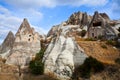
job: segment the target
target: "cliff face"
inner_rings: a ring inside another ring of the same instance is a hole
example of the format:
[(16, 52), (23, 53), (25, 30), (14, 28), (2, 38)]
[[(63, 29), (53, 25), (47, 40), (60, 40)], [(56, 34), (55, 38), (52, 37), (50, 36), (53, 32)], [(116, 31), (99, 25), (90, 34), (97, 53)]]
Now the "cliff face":
[[(89, 45), (89, 49), (85, 48), (88, 47), (87, 45), (83, 46), (84, 45), (84, 41), (83, 40), (83, 45), (79, 41), (84, 38), (98, 38), (99, 35), (104, 35), (104, 38), (108, 39), (112, 39), (116, 37), (116, 35), (113, 28), (114, 26), (110, 25), (111, 21), (109, 17), (106, 13), (101, 13), (95, 12), (93, 16), (87, 15), (87, 13), (83, 13), (79, 12), (73, 14), (72, 14), (68, 20), (58, 25), (52, 27), (50, 31), (48, 32), (47, 36), (47, 40), (49, 43), (49, 44), (45, 52), (43, 59), (43, 61), (45, 65), (45, 73), (48, 74), (52, 74), (63, 80), (69, 79), (72, 75), (74, 71), (74, 67), (75, 68), (82, 64), (84, 61), (88, 56), (92, 56), (95, 58), (97, 58), (96, 56), (102, 55), (104, 53), (98, 52), (101, 54), (97, 55), (96, 53), (95, 57), (94, 54), (91, 54), (91, 55), (86, 51), (91, 49)], [(114, 63), (114, 60), (118, 57), (116, 56), (112, 57), (115, 59), (110, 59), (112, 58), (108, 55), (111, 54), (112, 53), (107, 52), (104, 56), (104, 58), (107, 54), (108, 56), (106, 59), (109, 62)], [(111, 47), (110, 46), (111, 50), (118, 52), (115, 54), (118, 55), (120, 54), (118, 50), (115, 50)], [(81, 34), (84, 30), (86, 31), (85, 36), (81, 36)], [(95, 44), (91, 47), (95, 48), (95, 46), (96, 45), (99, 45), (100, 47), (100, 44)], [(110, 34), (108, 38), (107, 33), (109, 33)], [(99, 57), (99, 59), (105, 59), (103, 58)], [(92, 36), (93, 32), (95, 35)], [(93, 53), (95, 52), (89, 51)], [(100, 48), (101, 50), (103, 49), (101, 48)], [(102, 61), (104, 60), (99, 60)], [(77, 39), (78, 37), (78, 41)], [(97, 51), (99, 51), (98, 49)]]
[(23, 66), (27, 64), (30, 61), (32, 57), (34, 57), (37, 52), (39, 52), (39, 51), (41, 48), (40, 37), (39, 33), (35, 32), (33, 28), (31, 28), (27, 20), (28, 19), (24, 19), (22, 23), (15, 36), (15, 40), (13, 46), (13, 47), (8, 58), (6, 62), (8, 64), (13, 64), (17, 65), (15, 64), (23, 65)]
[(15, 38), (13, 33), (10, 31), (6, 37), (4, 41), (1, 46), (0, 51), (0, 55), (4, 58), (6, 58), (9, 54), (9, 53), (13, 46)]
[(75, 12), (77, 13), (73, 13), (67, 21), (67, 24), (74, 25), (80, 25), (80, 27), (82, 27), (89, 24), (92, 18), (93, 17), (89, 15), (85, 12), (86, 13), (79, 12)]
[[(35, 32), (33, 28), (31, 28), (27, 20), (28, 19), (24, 19), (17, 32), (14, 37), (12, 33), (10, 32), (4, 42), (1, 46), (0, 49), (1, 53), (3, 53), (9, 51), (6, 57), (7, 57), (7, 59), (6, 63), (16, 65), (23, 66), (27, 65), (32, 58), (36, 56), (34, 55), (41, 49), (41, 45), (45, 47), (46, 49), (45, 53), (44, 54), (43, 59), (45, 71), (46, 74), (51, 74), (55, 76), (60, 79), (64, 80), (69, 79), (72, 77), (75, 67), (76, 69), (79, 65), (83, 64), (84, 60), (89, 56), (91, 56), (97, 59), (102, 62), (107, 63), (114, 64), (114, 60), (119, 57), (120, 53), (117, 49), (112, 47), (112, 46), (105, 45), (105, 46), (110, 49), (104, 49), (100, 46), (106, 44), (98, 41), (94, 42), (86, 41), (81, 41), (82, 39), (85, 40), (85, 38), (91, 38), (98, 39), (100, 35), (104, 37), (104, 39), (113, 39), (117, 37), (118, 32), (117, 30), (120, 24), (120, 23), (119, 23), (115, 21), (111, 21), (109, 17), (106, 13), (101, 13), (95, 12), (93, 16), (88, 15), (87, 13), (78, 12), (72, 14), (67, 21), (64, 22), (51, 28), (52, 29), (48, 32), (46, 40), (44, 42), (43, 36), (39, 35), (39, 33)], [(111, 56), (114, 52), (114, 56), (111, 57)], [(44, 43), (41, 44), (42, 40)], [(84, 37), (83, 35), (84, 33)], [(47, 49), (46, 47), (47, 45)]]
[(47, 34), (49, 35), (48, 38), (52, 37), (51, 38), (51, 41), (48, 46), (45, 52), (43, 59), (44, 65), (45, 63), (44, 69), (45, 67), (45, 73), (47, 74), (51, 73), (52, 75), (53, 73), (55, 77), (56, 76), (61, 79), (69, 79), (72, 75), (73, 71), (74, 73), (74, 68), (82, 64), (87, 57), (87, 56), (82, 48), (79, 46), (78, 45), (74, 39), (75, 39), (74, 36), (78, 30), (79, 26), (75, 25), (69, 25), (65, 26), (65, 23), (63, 23), (61, 24), (56, 26), (52, 28), (50, 32)]

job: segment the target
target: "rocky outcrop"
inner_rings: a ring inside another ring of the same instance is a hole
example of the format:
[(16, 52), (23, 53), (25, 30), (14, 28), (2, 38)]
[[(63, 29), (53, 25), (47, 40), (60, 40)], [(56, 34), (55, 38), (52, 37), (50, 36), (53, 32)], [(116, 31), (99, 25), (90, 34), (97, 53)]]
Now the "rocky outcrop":
[(67, 24), (74, 25), (80, 25), (82, 27), (89, 24), (92, 18), (92, 16), (86, 14), (88, 13), (84, 12), (86, 13), (78, 12), (73, 14), (72, 14), (68, 20), (67, 19)]
[[(82, 64), (87, 57), (88, 57), (87, 55), (81, 47), (79, 44), (79, 47), (75, 40), (77, 40), (78, 36), (81, 40), (81, 38), (89, 38), (93, 37), (94, 39), (96, 36), (96, 38), (100, 35), (105, 35), (106, 38), (109, 39), (109, 37), (106, 37), (107, 32), (113, 34), (114, 37), (114, 31), (109, 23), (110, 23), (110, 19), (106, 13), (98, 13), (97, 10), (93, 16), (87, 15), (87, 13), (83, 13), (79, 12), (72, 14), (68, 20), (62, 23), (51, 28), (52, 29), (48, 32), (47, 39), (45, 40), (49, 41), (49, 44), (45, 52), (43, 59), (46, 74), (50, 74), (54, 75), (58, 78), (62, 80), (67, 79), (69, 79), (72, 75), (74, 71), (74, 67), (75, 68)], [(81, 33), (83, 30), (87, 31), (87, 34), (83, 37), (81, 37)], [(94, 34), (94, 38), (93, 36), (93, 32)], [(111, 39), (111, 34), (110, 37)], [(90, 49), (91, 51), (91, 48)]]
[(54, 40), (54, 39), (52, 40), (47, 49), (44, 56), (43, 61), (45, 64), (45, 73), (49, 73), (53, 74), (59, 78), (62, 79), (60, 78), (64, 79), (69, 78), (71, 77), (73, 72), (74, 72), (74, 68), (82, 64), (86, 58), (87, 56), (84, 51), (85, 50), (83, 50), (77, 45), (73, 39), (69, 37), (67, 38), (63, 37), (65, 36), (60, 36), (60, 37)]
[(65, 26), (63, 22), (62, 24), (56, 26), (51, 29), (49, 33), (48, 32), (49, 37), (52, 36), (51, 42), (49, 44), (45, 52), (43, 59), (45, 71), (46, 74), (52, 74), (58, 78), (61, 79), (65, 79), (65, 80), (70, 78), (71, 77), (73, 72), (74, 72), (74, 68), (82, 64), (86, 58), (87, 56), (82, 48), (78, 46), (74, 39), (75, 38), (74, 34), (75, 35), (77, 30), (80, 31), (78, 30), (79, 26), (77, 25), (69, 25)]
[(23, 65), (23, 66), (27, 64), (28, 62), (29, 64), (30, 59), (35, 56), (36, 53), (39, 52), (40, 48), (41, 50), (40, 43), (40, 37), (39, 33), (35, 32), (33, 28), (31, 28), (27, 20), (28, 19), (24, 19), (22, 23), (15, 36), (15, 40), (13, 46), (13, 47), (8, 58), (6, 62), (8, 64)]
[(0, 50), (0, 54), (2, 57), (3, 58), (7, 58), (7, 56), (8, 56), (11, 49), (12, 49), (15, 38), (13, 33), (10, 31), (6, 37), (4, 41), (1, 46)]
[(115, 32), (111, 25), (109, 24), (110, 22), (110, 20), (108, 16), (106, 15), (108, 14), (103, 13), (99, 13), (96, 11), (93, 16), (93, 18), (90, 24), (89, 23), (88, 32), (88, 37), (91, 38), (99, 38), (99, 36), (103, 36), (105, 40), (106, 39), (114, 39), (116, 36)]

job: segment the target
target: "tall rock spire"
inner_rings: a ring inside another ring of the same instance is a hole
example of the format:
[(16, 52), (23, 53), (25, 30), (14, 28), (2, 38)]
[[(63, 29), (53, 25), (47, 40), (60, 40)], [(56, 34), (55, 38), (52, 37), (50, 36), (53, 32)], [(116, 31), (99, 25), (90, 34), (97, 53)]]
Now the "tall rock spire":
[(11, 54), (8, 58), (6, 62), (6, 63), (11, 64), (17, 64), (15, 63), (20, 62), (21, 66), (23, 66), (27, 64), (28, 62), (29, 64), (30, 59), (34, 56), (35, 56), (38, 51), (39, 53), (39, 51), (41, 48), (40, 41), (40, 37), (39, 33), (35, 32), (33, 28), (31, 28), (27, 20), (28, 19), (24, 19), (21, 25), (20, 26), (20, 27), (17, 32), (15, 36), (15, 39), (14, 44), (12, 50), (10, 54)]
[(29, 23), (27, 19), (25, 17), (21, 25), (20, 26), (20, 27), (17, 32), (16, 35), (20, 34), (33, 33), (32, 28), (31, 28)]
[[(8, 35), (6, 37), (1, 46), (0, 54), (3, 54), (10, 51), (12, 49), (15, 38), (13, 33), (10, 31), (9, 31)], [(5, 55), (7, 55), (6, 53)], [(4, 56), (3, 55), (3, 57), (4, 57)]]

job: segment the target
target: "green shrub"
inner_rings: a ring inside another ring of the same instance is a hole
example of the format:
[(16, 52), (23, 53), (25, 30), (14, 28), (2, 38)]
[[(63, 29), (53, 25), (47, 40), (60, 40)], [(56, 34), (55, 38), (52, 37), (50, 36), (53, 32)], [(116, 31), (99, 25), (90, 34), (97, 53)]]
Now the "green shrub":
[(87, 58), (83, 64), (83, 66), (82, 64), (79, 68), (80, 74), (81, 77), (88, 78), (90, 77), (91, 73), (95, 73), (100, 72), (104, 69), (104, 67), (103, 63), (100, 62), (94, 58), (90, 57), (88, 58)]
[(95, 39), (91, 38), (86, 38), (85, 41), (97, 41)]
[(86, 33), (86, 30), (82, 30), (80, 33), (81, 37), (84, 37)]
[(110, 40), (106, 41), (107, 46), (108, 45), (111, 45), (116, 47), (120, 47), (120, 42), (116, 41), (118, 40), (111, 41), (113, 40)]
[(105, 45), (101, 45), (102, 48), (107, 49), (107, 46)]
[(42, 75), (44, 71), (44, 63), (42, 63), (42, 60), (44, 53), (45, 50), (43, 49), (42, 48), (38, 54), (37, 52), (35, 59), (31, 61), (30, 60), (29, 67), (29, 68), (32, 74), (38, 75)]
[(101, 40), (105, 37), (103, 35), (99, 35), (98, 38), (99, 39)]
[(120, 64), (120, 58), (118, 58), (114, 61), (118, 64)]
[(41, 61), (42, 63), (43, 54), (44, 56), (45, 49), (41, 49), (39, 52), (39, 53), (36, 54), (35, 60)]
[(30, 62), (29, 67), (32, 74), (39, 75), (39, 74), (42, 75), (44, 71), (44, 64), (39, 61), (34, 60)]
[(114, 45), (114, 42), (111, 40), (107, 40), (106, 43), (108, 45)]
[(120, 42), (116, 41), (115, 42), (114, 46), (119, 47), (120, 47)]

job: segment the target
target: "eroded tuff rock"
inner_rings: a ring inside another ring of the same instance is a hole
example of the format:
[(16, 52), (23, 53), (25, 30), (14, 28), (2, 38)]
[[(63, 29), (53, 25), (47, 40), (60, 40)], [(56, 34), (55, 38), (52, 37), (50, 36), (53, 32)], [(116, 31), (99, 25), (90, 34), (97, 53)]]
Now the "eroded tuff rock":
[[(45, 73), (48, 74), (53, 74), (59, 78), (60, 79), (65, 79), (65, 80), (70, 78), (71, 77), (75, 67), (76, 67), (82, 64), (86, 58), (87, 56), (83, 49), (82, 49), (80, 45), (79, 47), (75, 40), (77, 40), (78, 36), (80, 38), (98, 38), (101, 34), (101, 36), (104, 35), (106, 39), (112, 39), (116, 37), (115, 30), (113, 28), (111, 21), (109, 17), (106, 13), (99, 13), (96, 11), (93, 16), (87, 15), (87, 13), (83, 13), (79, 12), (72, 14), (68, 20), (62, 23), (51, 28), (52, 29), (48, 32), (47, 39), (46, 39), (49, 43), (49, 44), (46, 50), (43, 59), (44, 64), (45, 62)], [(82, 36), (80, 34), (83, 29), (84, 31), (85, 29), (86, 33), (84, 37), (80, 37)]]
[(13, 46), (13, 44), (15, 39), (14, 34), (10, 31), (3, 42), (0, 49), (0, 54), (2, 57), (3, 58), (7, 58), (7, 57), (9, 54)]
[(72, 14), (68, 20), (67, 19), (67, 24), (76, 25), (80, 25), (80, 27), (82, 27), (89, 24), (92, 18), (93, 17), (89, 15), (85, 12), (86, 13), (78, 12), (73, 14)]
[(117, 34), (116, 35), (114, 28), (113, 30), (113, 26), (110, 25), (110, 20), (108, 16), (106, 15), (108, 14), (103, 13), (99, 13), (96, 11), (93, 16), (91, 23), (89, 24), (88, 31), (88, 37), (91, 38), (99, 38), (99, 36), (103, 36), (105, 40), (106, 39), (114, 39), (115, 38)]
[(40, 43), (40, 37), (39, 33), (35, 32), (33, 28), (31, 28), (27, 20), (28, 19), (24, 19), (21, 25), (20, 26), (20, 27), (17, 32), (15, 36), (15, 40), (13, 46), (13, 47), (8, 58), (6, 62), (7, 64), (22, 65), (23, 65), (23, 66), (27, 64), (33, 56), (35, 56), (36, 53), (39, 52), (40, 48), (41, 50)]
[(52, 39), (47, 48), (44, 55), (43, 60), (43, 61), (45, 65), (45, 73), (48, 74), (50, 73), (56, 76), (58, 77), (56, 78), (63, 79), (69, 79), (72, 75), (73, 71), (74, 73), (74, 68), (82, 64), (86, 58), (87, 56), (84, 51), (80, 46), (78, 46), (74, 39), (74, 35), (77, 30), (79, 26), (77, 25), (70, 25), (64, 26), (64, 24), (61, 24), (56, 26), (57, 28), (53, 27), (56, 28), (50, 31), (54, 31), (56, 32), (52, 32), (50, 33), (54, 33), (49, 36), (49, 37), (52, 36)]

